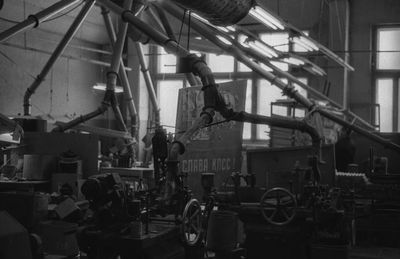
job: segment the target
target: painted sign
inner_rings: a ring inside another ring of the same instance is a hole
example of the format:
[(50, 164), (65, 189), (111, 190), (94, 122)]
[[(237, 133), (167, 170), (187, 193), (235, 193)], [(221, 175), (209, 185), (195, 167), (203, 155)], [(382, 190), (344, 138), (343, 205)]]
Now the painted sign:
[[(243, 123), (233, 121), (229, 121), (223, 123), (203, 128), (196, 132), (191, 138), (186, 147), (186, 152), (181, 156), (180, 167), (182, 173), (188, 173), (188, 183), (194, 194), (201, 195), (201, 173), (215, 173), (214, 183), (216, 188), (228, 181), (231, 173), (235, 171), (240, 171), (241, 165), (242, 135), (243, 127)], [(190, 87), (188, 88), (180, 89), (179, 96), (177, 118), (176, 123), (177, 131), (184, 131), (190, 127), (195, 119), (199, 117), (204, 106), (203, 93), (200, 87)], [(236, 111), (242, 111), (245, 109), (246, 89), (246, 80), (240, 80), (219, 84), (219, 90), (228, 106)], [(214, 117), (213, 123), (220, 122), (225, 120), (218, 112)]]

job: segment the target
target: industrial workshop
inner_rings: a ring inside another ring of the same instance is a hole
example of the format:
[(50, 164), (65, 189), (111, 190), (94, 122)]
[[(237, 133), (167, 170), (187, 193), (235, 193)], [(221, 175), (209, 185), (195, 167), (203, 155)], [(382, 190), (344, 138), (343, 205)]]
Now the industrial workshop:
[(400, 259), (400, 0), (0, 0), (0, 259), (390, 259)]

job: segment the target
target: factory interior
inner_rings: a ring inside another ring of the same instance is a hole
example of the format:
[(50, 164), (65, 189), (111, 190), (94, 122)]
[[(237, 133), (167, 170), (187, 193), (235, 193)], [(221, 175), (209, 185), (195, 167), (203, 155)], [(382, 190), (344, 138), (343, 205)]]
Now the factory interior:
[(0, 259), (209, 259), (399, 259), (400, 254), (400, 1), (396, 0), (0, 0)]

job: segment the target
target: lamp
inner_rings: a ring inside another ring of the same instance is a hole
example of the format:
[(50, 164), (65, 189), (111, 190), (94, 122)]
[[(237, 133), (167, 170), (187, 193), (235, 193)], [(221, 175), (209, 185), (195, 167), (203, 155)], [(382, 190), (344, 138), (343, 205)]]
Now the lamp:
[(276, 50), (271, 47), (270, 47), (263, 42), (261, 41), (248, 38), (247, 38), (244, 43), (246, 44), (247, 42), (248, 47), (249, 47), (263, 55), (269, 58), (276, 58), (279, 56)]
[(256, 5), (250, 9), (249, 14), (254, 18), (261, 22), (265, 25), (269, 27), (274, 30), (284, 30), (285, 26), (283, 22), (261, 7), (257, 5)]
[[(106, 88), (106, 84), (102, 83), (96, 83), (92, 88), (96, 90), (105, 91), (106, 91), (107, 87)], [(120, 86), (116, 86), (115, 89), (115, 93), (122, 93), (124, 92), (122, 87)]]
[(231, 46), (229, 45), (233, 45), (232, 44), (229, 40), (222, 36), (218, 35), (216, 37), (223, 43), (226, 45)]
[(318, 51), (319, 49), (319, 48), (316, 43), (309, 39), (304, 36), (295, 36), (290, 38), (292, 42), (293, 42), (304, 48), (305, 50), (310, 51)]
[(305, 70), (315, 75), (319, 75), (322, 76), (326, 75), (326, 72), (321, 68), (317, 66), (310, 64), (308, 64), (302, 68), (306, 69)]
[(306, 63), (302, 60), (298, 58), (292, 57), (285, 57), (287, 58), (283, 58), (282, 61), (289, 64), (297, 66), (301, 66), (305, 64)]

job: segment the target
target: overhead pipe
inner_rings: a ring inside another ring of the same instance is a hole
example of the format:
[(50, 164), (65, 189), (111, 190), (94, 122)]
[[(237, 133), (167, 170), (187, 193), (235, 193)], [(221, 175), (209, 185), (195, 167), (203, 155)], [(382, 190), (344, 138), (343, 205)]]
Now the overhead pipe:
[(98, 116), (102, 114), (107, 111), (110, 105), (108, 102), (102, 102), (98, 109), (90, 113), (83, 115), (82, 115), (75, 119), (61, 125), (59, 125), (52, 130), (52, 132), (63, 132), (76, 126), (77, 125), (78, 125)]
[(26, 30), (30, 28), (34, 28), (38, 27), (40, 23), (56, 14), (77, 3), (83, 0), (62, 0), (39, 12), (38, 13), (29, 15), (25, 20), (4, 31), (0, 33), (0, 42), (2, 42), (17, 34)]
[[(113, 97), (109, 100), (111, 101), (111, 106), (114, 112), (117, 121), (121, 131), (127, 131), (127, 129), (120, 110), (118, 104), (117, 100), (115, 96), (115, 90), (117, 82), (118, 76), (118, 72), (120, 67), (122, 54), (123, 53), (123, 49), (125, 42), (128, 25), (124, 20), (120, 22), (117, 37), (113, 47), (113, 54), (109, 71), (107, 72), (106, 91), (113, 93), (109, 96)], [(130, 10), (132, 6), (133, 0), (125, 0), (123, 5), (125, 9)]]
[(68, 30), (63, 38), (58, 45), (45, 65), (40, 73), (30, 87), (26, 91), (24, 97), (23, 103), (24, 111), (24, 115), (31, 115), (31, 98), (37, 89), (44, 80), (57, 60), (62, 54), (80, 27), (95, 3), (95, 0), (88, 0), (75, 19)]
[[(400, 146), (376, 135), (368, 131), (350, 123), (343, 119), (338, 117), (327, 111), (319, 109), (317, 105), (297, 92), (294, 87), (284, 82), (278, 77), (262, 68), (261, 66), (253, 61), (245, 55), (246, 54), (234, 45), (228, 45), (219, 40), (215, 33), (207, 26), (196, 21), (192, 21), (191, 25), (192, 25), (194, 29), (204, 36), (209, 40), (222, 49), (231, 54), (244, 64), (250, 68), (261, 76), (269, 81), (274, 85), (281, 89), (284, 94), (294, 99), (311, 111), (315, 110), (325, 117), (345, 127), (352, 129), (361, 135), (376, 142), (381, 144), (386, 147), (394, 150), (400, 153)], [(160, 1), (160, 2), (165, 10), (177, 18), (181, 17), (183, 11), (177, 6), (173, 5), (167, 1)]]
[[(119, 74), (124, 90), (124, 95), (126, 98), (128, 108), (131, 118), (131, 131), (132, 137), (136, 138), (137, 132), (139, 125), (139, 119), (136, 107), (134, 101), (130, 85), (123, 61), (121, 57), (120, 62)], [(108, 10), (102, 6), (102, 13), (105, 25), (110, 41), (110, 45), (113, 47), (117, 39), (116, 34), (114, 28), (112, 24), (111, 17)]]
[[(349, 110), (346, 104), (347, 96), (346, 90), (344, 96), (343, 106), (311, 87), (299, 80), (288, 72), (282, 70), (278, 67), (274, 65), (268, 60), (262, 58), (262, 62), (267, 65), (271, 68), (278, 74), (286, 78), (302, 87), (313, 94), (317, 97), (330, 103), (333, 107), (337, 108), (346, 115), (351, 117), (355, 119), (364, 126), (372, 130), (376, 130), (374, 126)], [(235, 45), (240, 48), (248, 54), (257, 59), (260, 60), (259, 56), (253, 50), (244, 48), (241, 44), (234, 42)], [(253, 38), (258, 39), (258, 36), (246, 29), (240, 27), (236, 27), (239, 31)], [(345, 85), (344, 90), (348, 88), (348, 78), (349, 70), (355, 70), (352, 68), (344, 69), (344, 83)], [(345, 57), (344, 61), (339, 61), (334, 58), (338, 63), (345, 65), (349, 63), (349, 57), (348, 52)], [(348, 42), (344, 44), (348, 47)], [(346, 19), (348, 19), (348, 14), (347, 12)], [(346, 27), (347, 31), (349, 29)], [(348, 36), (348, 32), (346, 35)]]
[[(240, 113), (240, 116), (235, 112), (227, 110), (226, 105), (216, 86), (214, 77), (210, 69), (205, 62), (195, 55), (190, 53), (175, 42), (162, 33), (156, 30), (136, 17), (131, 13), (126, 11), (109, 1), (105, 0), (98, 0), (99, 3), (107, 7), (123, 17), (127, 21), (141, 31), (145, 33), (157, 43), (172, 51), (174, 51), (180, 55), (186, 55), (190, 61), (189, 65), (194, 73), (200, 76), (203, 86), (205, 105), (205, 109), (199, 118), (195, 120), (194, 124), (184, 133), (180, 137), (177, 144), (172, 146), (170, 153), (170, 159), (176, 159), (178, 154), (183, 153), (185, 144), (193, 133), (200, 128), (211, 122), (214, 114), (214, 111), (217, 110), (226, 118), (243, 120), (247, 113)], [(300, 95), (300, 98), (305, 105), (313, 105), (313, 103), (306, 98)], [(263, 71), (274, 78), (276, 82), (279, 78), (266, 71), (262, 70), (261, 67), (253, 62), (256, 65)], [(254, 121), (257, 118), (266, 118), (254, 116), (246, 119)], [(292, 92), (295, 94), (297, 93), (294, 89)], [(289, 89), (285, 91), (291, 92)]]
[(364, 129), (350, 122), (346, 121), (339, 117), (335, 115), (329, 111), (322, 108), (318, 108), (317, 107), (316, 112), (320, 113), (321, 115), (341, 125), (346, 128), (351, 129), (351, 130), (360, 134), (367, 138), (380, 144), (384, 147), (387, 148), (400, 152), (400, 145), (399, 145), (384, 138), (380, 136), (367, 131)]
[[(178, 172), (178, 157), (185, 152), (185, 146), (187, 142), (194, 133), (201, 128), (212, 122), (216, 109), (226, 118), (241, 120), (245, 119), (246, 113), (236, 113), (228, 109), (221, 94), (219, 92), (211, 71), (205, 62), (195, 55), (191, 54), (165, 35), (137, 18), (130, 12), (123, 9), (109, 1), (105, 0), (97, 0), (100, 4), (108, 8), (121, 16), (126, 21), (147, 35), (159, 44), (174, 51), (180, 55), (185, 55), (188, 59), (188, 65), (194, 74), (199, 76), (202, 81), (204, 97), (204, 108), (199, 118), (195, 119), (191, 126), (177, 140), (172, 143), (169, 153), (167, 164), (168, 171), (167, 176), (166, 187), (164, 197), (166, 200), (174, 192), (175, 186), (175, 182)], [(266, 122), (265, 118), (257, 117), (252, 116), (246, 119), (250, 121), (261, 121)], [(302, 125), (302, 129), (308, 130), (307, 125)], [(300, 127), (297, 122), (296, 126)], [(316, 139), (313, 132), (314, 139)]]
[[(194, 74), (199, 76), (203, 85), (207, 86), (211, 85), (215, 86), (215, 81), (211, 71), (204, 61), (195, 55), (191, 55), (188, 50), (179, 45), (177, 42), (171, 39), (163, 33), (156, 30), (150, 25), (140, 20), (130, 11), (122, 8), (108, 0), (98, 0), (97, 2), (101, 5), (120, 15), (123, 20), (128, 22), (142, 33), (146, 35), (152, 40), (165, 48), (171, 52), (175, 52), (179, 56), (187, 57), (191, 60), (190, 67)], [(171, 169), (177, 167), (172, 164), (178, 163), (178, 156), (183, 153), (185, 149), (185, 145), (191, 136), (200, 128), (210, 123), (214, 115), (214, 107), (209, 106), (205, 108), (200, 117), (195, 120), (190, 128), (175, 141), (171, 146), (168, 159), (169, 159), (171, 171), (168, 177), (173, 180), (177, 173), (177, 171)]]
[[(117, 71), (119, 70), (120, 64), (127, 28), (126, 22), (122, 22), (120, 27), (117, 38), (117, 40), (114, 45), (112, 58), (109, 72), (107, 74), (106, 91), (102, 102), (100, 107), (95, 111), (88, 114), (82, 116), (67, 123), (63, 125), (60, 125), (53, 129), (53, 131), (58, 132), (62, 132), (71, 128), (77, 125), (93, 118), (102, 114), (110, 107), (114, 108), (113, 109), (120, 128), (124, 131), (127, 131), (126, 127), (119, 109), (115, 96), (115, 89), (118, 76)], [(125, 10), (130, 13), (135, 17), (138, 13), (134, 13), (130, 11), (132, 3), (132, 0), (126, 0), (124, 3), (124, 8), (118, 7), (125, 11)]]

